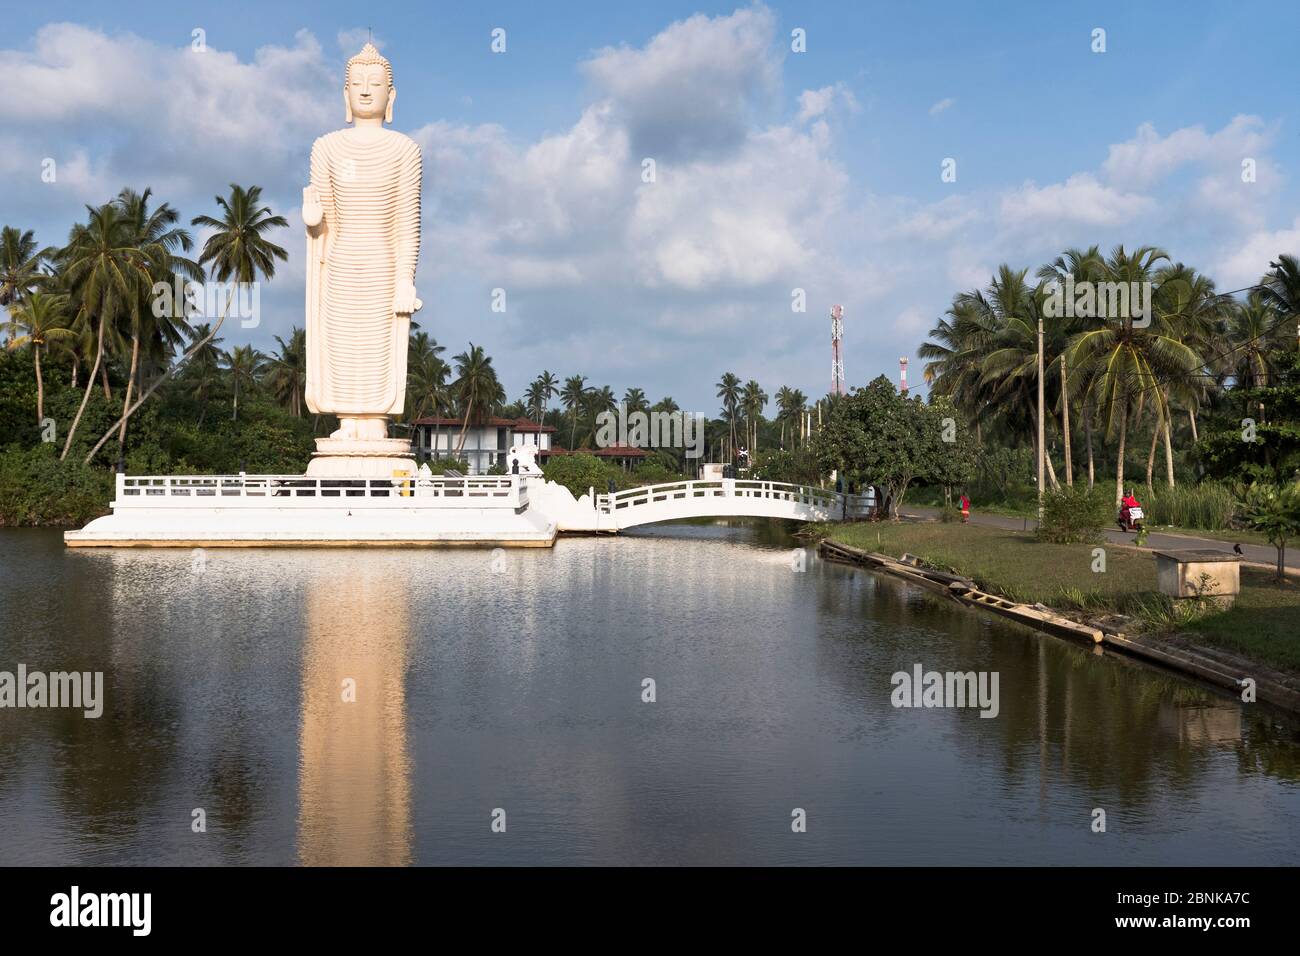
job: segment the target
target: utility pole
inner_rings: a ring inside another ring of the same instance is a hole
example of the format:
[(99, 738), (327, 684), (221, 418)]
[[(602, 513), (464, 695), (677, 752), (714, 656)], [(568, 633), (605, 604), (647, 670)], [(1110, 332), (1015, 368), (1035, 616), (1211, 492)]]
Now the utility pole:
[(1045, 450), (1044, 385), (1043, 321), (1040, 309), (1037, 324), (1037, 469), (1038, 518), (1041, 525), (1043, 514), (1044, 472)]

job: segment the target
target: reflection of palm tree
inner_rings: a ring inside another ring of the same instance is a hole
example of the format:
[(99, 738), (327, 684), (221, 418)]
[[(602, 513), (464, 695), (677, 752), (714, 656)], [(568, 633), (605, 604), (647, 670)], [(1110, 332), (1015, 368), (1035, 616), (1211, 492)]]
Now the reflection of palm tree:
[(10, 319), (3, 327), (8, 335), (7, 347), (12, 350), (28, 344), (32, 349), (37, 389), (37, 403), (36, 420), (39, 428), (44, 418), (43, 400), (44, 393), (41, 363), (41, 351), (51, 343), (62, 339), (69, 340), (74, 338), (74, 332), (68, 328), (67, 295), (31, 293), (23, 299), (10, 305)]

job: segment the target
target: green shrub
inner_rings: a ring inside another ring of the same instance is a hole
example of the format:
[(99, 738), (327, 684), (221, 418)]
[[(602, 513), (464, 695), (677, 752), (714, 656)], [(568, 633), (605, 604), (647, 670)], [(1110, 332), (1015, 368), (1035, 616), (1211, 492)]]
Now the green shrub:
[(1043, 512), (1037, 533), (1040, 540), (1056, 543), (1090, 543), (1100, 540), (1102, 530), (1113, 519), (1113, 505), (1111, 499), (1099, 487), (1090, 492), (1084, 484), (1065, 486), (1056, 491), (1050, 491), (1043, 495)]
[(430, 459), (427, 463), (429, 467), (430, 471), (433, 475), (441, 475), (450, 470), (458, 471), (463, 475), (468, 474), (469, 470), (469, 465), (465, 460), (445, 459)]
[(29, 449), (13, 444), (0, 451), (0, 526), (51, 525), (77, 526), (106, 513), (114, 491), (114, 476), (102, 469), (86, 466), (71, 456), (61, 463), (55, 444), (42, 444)]
[(654, 484), (681, 481), (683, 476), (678, 472), (668, 468), (659, 460), (649, 459), (643, 461), (633, 470), (632, 477), (637, 484)]
[(551, 458), (543, 468), (544, 477), (568, 488), (576, 499), (593, 488), (598, 495), (607, 492), (609, 480), (614, 480), (616, 488), (620, 489), (629, 485), (626, 475), (619, 469), (604, 462), (590, 454), (575, 453)]

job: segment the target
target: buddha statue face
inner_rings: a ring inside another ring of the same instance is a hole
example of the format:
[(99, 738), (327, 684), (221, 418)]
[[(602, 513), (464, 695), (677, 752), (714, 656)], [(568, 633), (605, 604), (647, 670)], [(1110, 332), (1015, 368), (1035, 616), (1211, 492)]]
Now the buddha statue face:
[(391, 67), (372, 45), (367, 44), (360, 53), (349, 60), (345, 72), (345, 87), (344, 94), (347, 122), (351, 123), (356, 120), (385, 123), (392, 123), (392, 107), (396, 92), (392, 84)]

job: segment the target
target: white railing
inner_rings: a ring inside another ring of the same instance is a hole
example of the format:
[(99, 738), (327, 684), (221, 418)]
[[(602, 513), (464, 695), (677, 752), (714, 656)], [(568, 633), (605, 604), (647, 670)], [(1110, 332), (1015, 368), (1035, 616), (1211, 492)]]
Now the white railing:
[(395, 507), (428, 506), (451, 507), (511, 507), (517, 509), (527, 507), (527, 480), (524, 476), (422, 477), (365, 478), (313, 477), (294, 475), (129, 476), (118, 474), (115, 505), (154, 507), (268, 507), (321, 506), (343, 499), (358, 506)]
[(708, 498), (745, 499), (783, 502), (823, 509), (836, 517), (843, 516), (845, 496), (830, 490), (781, 482), (729, 479), (688, 481), (652, 485), (597, 496), (597, 509), (606, 514), (613, 514), (621, 510), (674, 501), (693, 502)]

